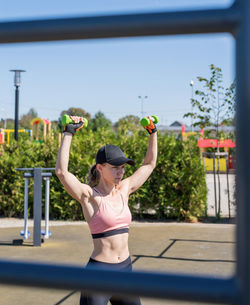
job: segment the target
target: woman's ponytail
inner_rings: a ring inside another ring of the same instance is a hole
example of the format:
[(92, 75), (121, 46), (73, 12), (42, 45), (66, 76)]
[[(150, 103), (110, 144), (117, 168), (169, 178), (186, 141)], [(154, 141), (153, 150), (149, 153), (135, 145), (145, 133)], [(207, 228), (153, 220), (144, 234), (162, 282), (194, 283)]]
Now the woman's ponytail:
[(96, 167), (96, 164), (92, 166), (89, 171), (88, 178), (88, 185), (90, 185), (92, 187), (96, 186), (98, 184), (100, 177), (100, 175)]

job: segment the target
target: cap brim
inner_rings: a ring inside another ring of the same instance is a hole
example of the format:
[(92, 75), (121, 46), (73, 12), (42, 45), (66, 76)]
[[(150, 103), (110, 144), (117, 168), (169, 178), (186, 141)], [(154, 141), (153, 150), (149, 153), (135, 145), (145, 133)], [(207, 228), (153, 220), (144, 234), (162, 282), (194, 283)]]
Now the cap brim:
[(128, 159), (124, 157), (120, 157), (122, 158), (118, 158), (113, 160), (109, 162), (106, 162), (112, 165), (118, 166), (122, 165), (126, 163), (133, 166), (135, 165), (135, 163), (132, 159)]

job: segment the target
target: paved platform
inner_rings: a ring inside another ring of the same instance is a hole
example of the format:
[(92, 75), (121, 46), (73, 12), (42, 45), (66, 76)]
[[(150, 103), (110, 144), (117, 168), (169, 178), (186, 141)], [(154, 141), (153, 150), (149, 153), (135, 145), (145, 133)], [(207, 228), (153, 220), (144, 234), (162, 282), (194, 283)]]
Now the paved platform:
[[(162, 223), (133, 223), (131, 227), (129, 242), (132, 262), (134, 270), (157, 270), (169, 272), (209, 275), (213, 277), (229, 277), (234, 274), (235, 266), (235, 224), (212, 224)], [(53, 262), (80, 265), (84, 266), (87, 262), (92, 251), (92, 242), (87, 224), (83, 222), (66, 224), (60, 223), (51, 227), (52, 237), (39, 247), (32, 247), (32, 240), (26, 241), (21, 245), (13, 245), (13, 240), (20, 239), (19, 232), (22, 228), (16, 227), (0, 227), (0, 258), (4, 258), (25, 261)], [(0, 285), (0, 305), (9, 305), (15, 304), (24, 305), (74, 305), (79, 304), (79, 292), (49, 289), (42, 289)], [(184, 304), (186, 305), (194, 303), (165, 300), (159, 300), (142, 298), (142, 305)]]

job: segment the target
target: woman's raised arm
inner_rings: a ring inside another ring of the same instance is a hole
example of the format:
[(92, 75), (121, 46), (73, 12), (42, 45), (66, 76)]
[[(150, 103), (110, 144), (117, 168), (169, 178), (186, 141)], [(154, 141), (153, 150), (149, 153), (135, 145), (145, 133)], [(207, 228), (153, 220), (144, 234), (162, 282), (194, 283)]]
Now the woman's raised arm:
[(68, 193), (75, 199), (79, 202), (83, 204), (83, 199), (87, 197), (90, 197), (92, 193), (90, 192), (92, 191), (91, 187), (87, 185), (80, 182), (73, 174), (68, 171), (69, 155), (71, 143), (73, 135), (69, 132), (65, 132), (62, 141), (58, 154), (56, 164), (56, 174)]
[(148, 147), (147, 150), (143, 165), (137, 170), (136, 170), (134, 174), (127, 178), (122, 182), (126, 187), (128, 192), (128, 194), (130, 194), (136, 191), (139, 187), (143, 185), (144, 183), (148, 178), (154, 169), (156, 165), (157, 157), (157, 132), (153, 132), (149, 137)]

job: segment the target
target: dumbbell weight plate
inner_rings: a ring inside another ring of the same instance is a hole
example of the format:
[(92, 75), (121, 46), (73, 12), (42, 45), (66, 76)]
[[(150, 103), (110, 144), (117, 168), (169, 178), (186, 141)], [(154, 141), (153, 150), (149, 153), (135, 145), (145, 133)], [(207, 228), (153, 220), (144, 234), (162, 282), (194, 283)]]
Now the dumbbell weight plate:
[(150, 120), (149, 119), (144, 117), (144, 118), (141, 119), (140, 123), (143, 127), (147, 127), (150, 123)]
[(85, 118), (83, 118), (84, 126), (85, 129), (88, 125), (88, 120)]
[(68, 124), (73, 122), (71, 118), (67, 115), (63, 115), (61, 119), (62, 125), (64, 126)]
[(152, 116), (153, 120), (154, 118), (154, 124), (157, 124), (159, 122), (159, 118), (157, 116), (153, 115)]

